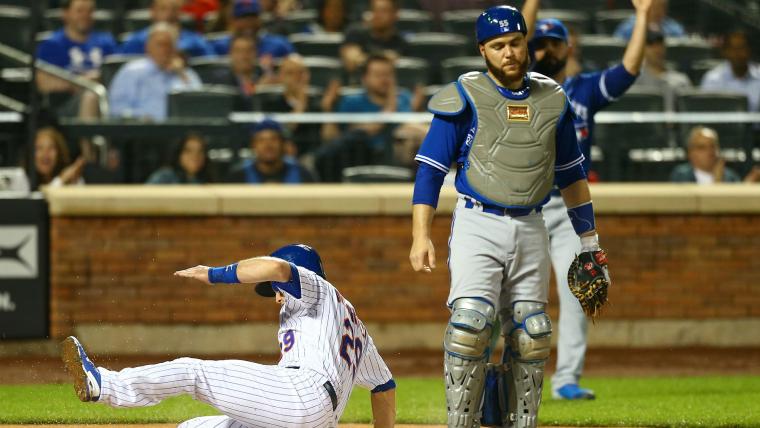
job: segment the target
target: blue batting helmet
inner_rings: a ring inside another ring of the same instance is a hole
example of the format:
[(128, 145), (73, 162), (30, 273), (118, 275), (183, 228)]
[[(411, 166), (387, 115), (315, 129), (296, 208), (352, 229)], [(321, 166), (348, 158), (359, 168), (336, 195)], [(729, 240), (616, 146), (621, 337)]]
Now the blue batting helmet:
[[(280, 248), (269, 255), (273, 257), (279, 258), (309, 270), (315, 273), (321, 277), (326, 278), (322, 264), (321, 258), (315, 249), (305, 244), (291, 244)], [(273, 297), (275, 293), (271, 282), (258, 283), (255, 288), (256, 293), (265, 297)]]
[(527, 28), (524, 18), (519, 10), (510, 6), (496, 6), (485, 10), (477, 19), (476, 24), (476, 37), (479, 45), (490, 39), (507, 33), (518, 32), (527, 34)]

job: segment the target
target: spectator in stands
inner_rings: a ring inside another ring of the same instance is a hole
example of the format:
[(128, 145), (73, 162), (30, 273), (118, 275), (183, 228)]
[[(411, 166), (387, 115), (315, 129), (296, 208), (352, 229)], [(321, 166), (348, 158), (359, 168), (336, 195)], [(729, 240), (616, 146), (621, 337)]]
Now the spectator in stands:
[[(95, 9), (95, 0), (64, 0), (61, 4), (63, 12), (63, 28), (53, 32), (51, 36), (38, 45), (36, 56), (39, 59), (66, 70), (76, 75), (92, 80), (97, 81), (101, 75), (99, 70), (104, 58), (116, 51), (116, 43), (110, 33), (93, 31), (93, 16)], [(57, 108), (57, 113), (64, 116), (76, 116), (90, 118), (97, 117), (99, 113), (97, 97), (92, 93), (43, 71), (38, 70), (36, 74), (37, 89), (42, 93), (66, 93), (71, 95), (65, 103)]]
[[(215, 55), (214, 49), (208, 41), (201, 35), (195, 32), (181, 28), (180, 19), (181, 0), (153, 0), (151, 8), (151, 20), (153, 24), (160, 23), (165, 23), (173, 27), (178, 34), (178, 47), (179, 51), (188, 56), (196, 57), (201, 56)], [(142, 30), (132, 33), (126, 40), (121, 47), (121, 52), (127, 54), (143, 54), (146, 50), (146, 45), (151, 26)]]
[[(397, 85), (393, 60), (381, 54), (371, 54), (362, 68), (362, 92), (341, 97), (338, 101), (336, 111), (340, 113), (412, 112), (420, 108), (424, 99), (421, 92), (417, 90), (414, 99), (409, 91)], [(367, 123), (350, 126), (349, 130), (362, 131), (369, 139), (370, 145), (376, 152), (384, 154), (386, 162), (390, 151), (387, 142), (393, 127), (382, 123)], [(325, 124), (322, 131), (323, 140), (329, 141), (339, 136), (339, 130), (335, 124)], [(331, 101), (337, 98), (335, 86), (330, 85), (322, 102), (323, 109), (330, 111)]]
[(208, 14), (219, 10), (219, 0), (185, 0), (182, 5), (181, 12), (191, 16), (195, 19), (197, 31), (201, 32), (205, 31), (205, 19)]
[(52, 127), (46, 127), (38, 130), (35, 136), (34, 147), (34, 164), (36, 172), (36, 180), (30, 180), (32, 191), (39, 190), (40, 186), (45, 185), (56, 186), (85, 184), (81, 174), (85, 164), (84, 158), (80, 157), (71, 164), (69, 152), (65, 139), (61, 133)]
[(349, 21), (350, 15), (349, 3), (348, 0), (316, 0), (316, 8), (318, 13), (316, 22), (309, 24), (305, 30), (305, 32), (317, 34), (334, 33), (342, 33), (345, 31)]
[(208, 79), (207, 83), (226, 85), (237, 88), (243, 100), (240, 107), (247, 111), (251, 109), (251, 98), (255, 92), (260, 79), (257, 68), (256, 49), (255, 42), (250, 36), (244, 35), (236, 35), (231, 42), (231, 48), (229, 54), (229, 61), (230, 67), (224, 70), (220, 70)]
[(402, 56), (406, 53), (408, 44), (397, 29), (399, 0), (371, 0), (369, 19), (366, 25), (355, 26), (347, 31), (344, 44), (341, 48), (340, 53), (346, 72), (350, 75), (355, 73), (367, 60), (368, 55), (375, 53), (382, 53), (389, 58), (393, 59)]
[(291, 43), (283, 36), (271, 34), (262, 31), (260, 18), (261, 6), (258, 0), (234, 0), (228, 13), (230, 13), (228, 31), (229, 35), (215, 41), (214, 48), (218, 55), (227, 55), (230, 49), (230, 43), (234, 35), (247, 35), (255, 39), (260, 63), (264, 70), (274, 70), (273, 60), (296, 52)]
[(721, 158), (718, 135), (716, 131), (711, 128), (697, 126), (691, 130), (688, 140), (688, 163), (677, 165), (671, 173), (670, 182), (709, 184), (719, 182), (738, 182), (742, 180), (737, 173), (725, 166), (725, 161)]
[[(668, 0), (653, 0), (652, 4), (649, 10), (648, 19), (648, 29), (654, 31), (658, 31), (664, 34), (665, 37), (685, 37), (687, 34), (682, 25), (675, 20), (667, 16), (668, 4)], [(629, 40), (633, 32), (636, 19), (633, 13), (630, 18), (620, 23), (614, 32), (614, 36), (627, 40)]]
[(314, 178), (311, 173), (293, 158), (286, 155), (286, 141), (283, 129), (276, 121), (266, 119), (253, 128), (250, 141), (253, 158), (244, 162), (230, 173), (227, 179), (228, 182), (257, 184), (266, 183), (276, 183), (295, 184), (313, 182)]
[(200, 89), (201, 85), (200, 79), (192, 69), (186, 67), (183, 60), (177, 52), (177, 28), (167, 23), (160, 22), (150, 27), (146, 46), (147, 56), (130, 62), (121, 67), (114, 77), (109, 92), (111, 115), (118, 117), (130, 117), (163, 121), (167, 116), (167, 104), (168, 94), (174, 90)]
[[(302, 113), (319, 111), (319, 106), (315, 104), (309, 96), (310, 73), (301, 56), (297, 54), (292, 54), (285, 58), (280, 65), (277, 76), (277, 82), (283, 85), (283, 95), (261, 106), (263, 111), (281, 113)], [(295, 156), (300, 156), (309, 152), (320, 144), (320, 126), (316, 124), (309, 124), (291, 123), (286, 125), (294, 143), (294, 150), (288, 154)]]
[(269, 33), (281, 35), (287, 37), (289, 34), (289, 30), (287, 25), (285, 19), (290, 13), (301, 8), (301, 2), (298, 0), (260, 0), (261, 12), (267, 15), (268, 19), (266, 23), (266, 28)]
[(734, 92), (745, 94), (748, 98), (748, 107), (751, 112), (760, 112), (760, 65), (750, 61), (751, 55), (751, 49), (747, 33), (740, 31), (735, 31), (726, 36), (723, 43), (722, 51), (725, 61), (706, 73), (703, 77), (700, 88), (704, 90)]
[(646, 45), (644, 51), (644, 63), (639, 75), (633, 87), (636, 88), (653, 90), (665, 95), (665, 100), (666, 108), (671, 111), (675, 110), (675, 95), (680, 90), (691, 88), (692, 86), (691, 82), (687, 75), (672, 69), (668, 67), (666, 60), (666, 48), (663, 34), (659, 32), (649, 31), (646, 38)]
[(172, 154), (169, 165), (156, 170), (147, 180), (146, 184), (204, 184), (212, 182), (208, 160), (206, 144), (205, 140), (200, 134), (190, 133), (185, 136), (183, 140), (172, 148)]

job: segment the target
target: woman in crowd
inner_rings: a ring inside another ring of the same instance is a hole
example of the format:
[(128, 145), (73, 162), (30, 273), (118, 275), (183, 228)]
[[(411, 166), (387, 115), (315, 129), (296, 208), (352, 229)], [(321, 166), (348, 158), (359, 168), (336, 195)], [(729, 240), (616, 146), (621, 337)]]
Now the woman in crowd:
[(147, 184), (205, 184), (212, 181), (208, 163), (208, 159), (205, 140), (201, 135), (190, 133), (178, 144), (172, 149), (171, 164), (155, 171), (147, 180)]
[(33, 191), (39, 190), (39, 187), (45, 185), (56, 186), (78, 184), (84, 184), (82, 177), (82, 171), (85, 164), (85, 158), (79, 157), (71, 164), (69, 151), (64, 137), (59, 131), (52, 127), (44, 127), (37, 131), (34, 144), (34, 157), (35, 177), (30, 177), (31, 187)]

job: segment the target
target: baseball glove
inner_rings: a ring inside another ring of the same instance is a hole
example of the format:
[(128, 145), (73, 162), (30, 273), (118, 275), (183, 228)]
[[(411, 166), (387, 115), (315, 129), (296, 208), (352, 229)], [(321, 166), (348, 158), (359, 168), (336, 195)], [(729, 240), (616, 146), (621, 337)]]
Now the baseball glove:
[(579, 301), (585, 313), (593, 319), (600, 314), (601, 309), (608, 300), (608, 289), (611, 283), (608, 271), (607, 255), (604, 250), (600, 250), (583, 252), (576, 256), (571, 265), (568, 272), (568, 282), (569, 288), (572, 293)]

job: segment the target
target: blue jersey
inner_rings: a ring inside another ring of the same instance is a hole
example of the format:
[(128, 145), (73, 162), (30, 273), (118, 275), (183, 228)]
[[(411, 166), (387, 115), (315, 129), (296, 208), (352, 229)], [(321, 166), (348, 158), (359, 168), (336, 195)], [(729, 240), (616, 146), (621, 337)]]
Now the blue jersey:
[(39, 44), (36, 53), (36, 57), (47, 62), (67, 70), (75, 74), (82, 74), (88, 71), (99, 69), (105, 56), (115, 53), (116, 49), (116, 42), (110, 33), (104, 32), (91, 32), (83, 43), (77, 42), (68, 38), (63, 29), (51, 33), (50, 37)]
[[(438, 197), (443, 180), (452, 164), (457, 163), (456, 188), (458, 192), (478, 200), (482, 199), (469, 185), (465, 177), (464, 168), (474, 136), (477, 130), (476, 118), (469, 103), (460, 114), (453, 116), (435, 115), (427, 135), (420, 148), (415, 160), (419, 163), (413, 199), (413, 203), (437, 206)], [(555, 182), (559, 188), (563, 188), (586, 176), (582, 166), (584, 158), (577, 144), (572, 112), (568, 102), (557, 123), (556, 137)], [(505, 98), (517, 100), (528, 98), (530, 89), (529, 85), (515, 92), (494, 85)], [(538, 205), (542, 205), (548, 200), (548, 196)]]
[(601, 71), (581, 74), (568, 79), (562, 84), (572, 107), (574, 113), (575, 130), (579, 147), (585, 158), (584, 165), (585, 170), (589, 171), (591, 161), (590, 154), (590, 148), (593, 141), (594, 115), (626, 92), (631, 85), (635, 82), (636, 76), (631, 74), (621, 64)]

